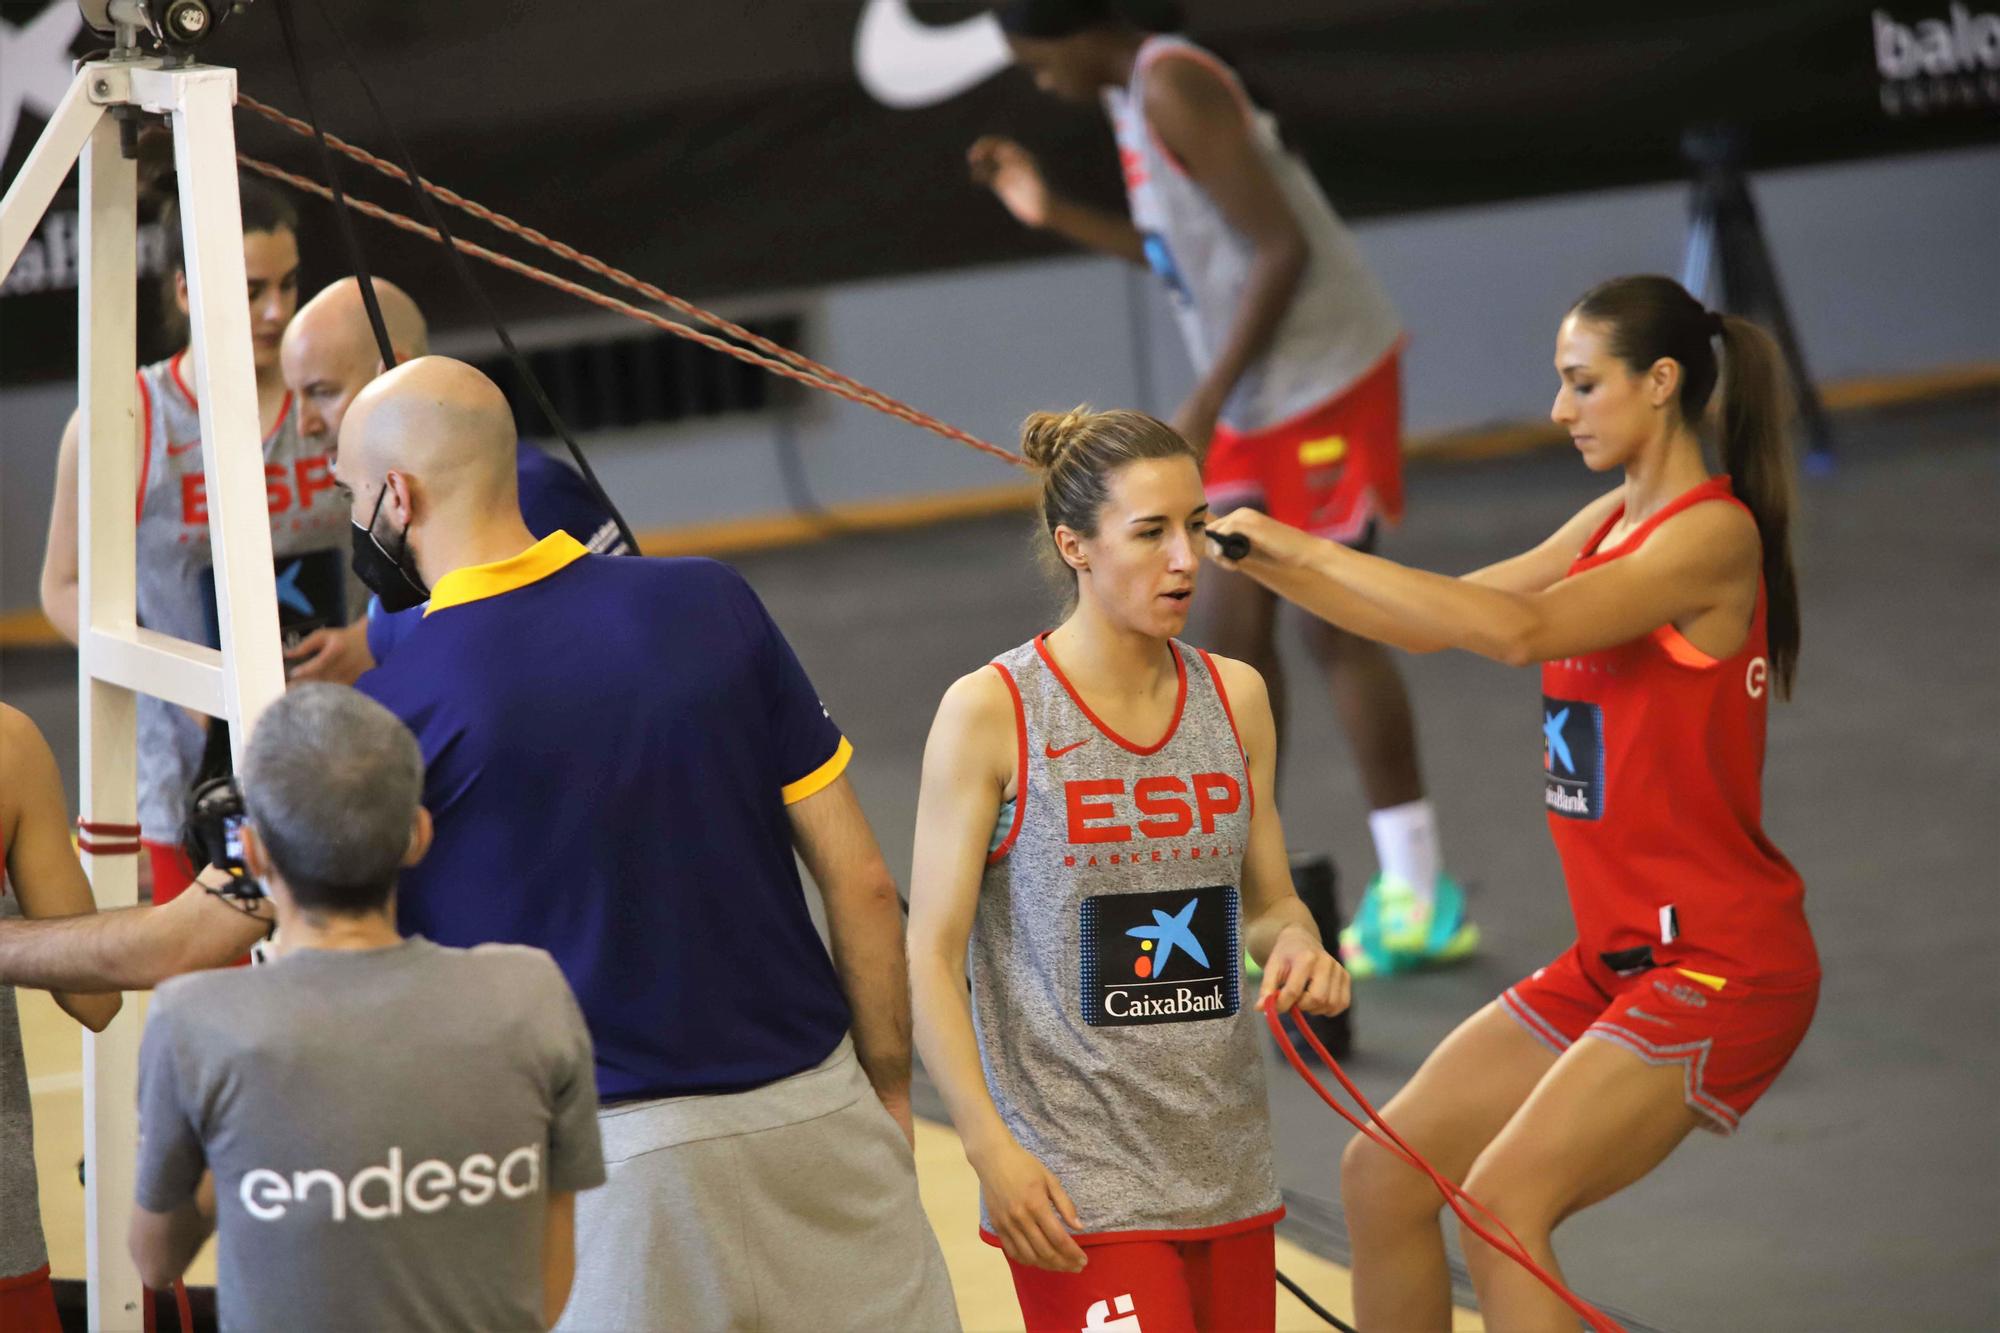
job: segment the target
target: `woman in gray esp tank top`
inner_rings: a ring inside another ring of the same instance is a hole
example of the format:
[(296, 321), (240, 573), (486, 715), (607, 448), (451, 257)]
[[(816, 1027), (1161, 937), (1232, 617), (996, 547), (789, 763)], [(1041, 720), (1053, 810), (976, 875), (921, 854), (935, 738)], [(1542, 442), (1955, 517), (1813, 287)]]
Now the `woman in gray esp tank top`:
[[(926, 749), (908, 924), (917, 1043), (981, 1180), (982, 1232), (1007, 1253), (1029, 1327), (1086, 1327), (1093, 1305), (1177, 1326), (1214, 1326), (1213, 1299), (1227, 1289), (1230, 1327), (1269, 1327), (1275, 1316), (1270, 1230), (1281, 1212), (1257, 1035), (1262, 998), (1317, 1014), (1342, 1010), (1349, 984), (1293, 890), (1272, 791), (1275, 733), (1262, 681), (1252, 669), (1177, 642), (1195, 587), (1207, 514), (1195, 452), (1167, 426), (1135, 411), (1033, 415), (1023, 429), (1024, 451), (1041, 472), (1049, 549), (1075, 587), (1075, 608), (1062, 625), (959, 680), (944, 696)], [(1265, 967), (1260, 995), (1244, 997), (1239, 959), (1245, 949)]]
[[(1115, 135), (1130, 217), (1101, 211), (1052, 191), (1031, 154), (1012, 140), (989, 135), (970, 149), (971, 170), (1023, 224), (1152, 269), (1168, 297), (1197, 377), (1171, 424), (1203, 453), (1204, 479), (1218, 514), (1246, 505), (1313, 534), (1368, 550), (1380, 525), (1400, 522), (1403, 510), (1399, 315), (1302, 156), (1285, 145), (1272, 112), (1254, 102), (1233, 68), (1179, 33), (1175, 0), (1006, 0), (997, 13), (1013, 54), (1043, 92), (1075, 105), (1101, 104)], [(1424, 785), (1410, 699), (1394, 657), (1379, 644), (1314, 620), (1300, 631), (1350, 743), (1370, 812), (1369, 824), (1379, 869), (1339, 942), (1342, 961), (1361, 977), (1456, 962), (1475, 952), (1480, 937), (1459, 884), (1443, 866), (1435, 812)], [(1266, 589), (1233, 571), (1212, 572), (1196, 634), (1214, 650), (1243, 660), (1272, 678), (1275, 712), (1285, 712), (1278, 666), (1278, 602)]]
[[(248, 308), (280, 629), (290, 658), (323, 643), (327, 625), (346, 621), (349, 506), (333, 482), (333, 439), (307, 433), (284, 379), (279, 347), (297, 304), (299, 261), (297, 212), (286, 196), (253, 176), (238, 183)], [(191, 345), (138, 369), (135, 401), (139, 478), (135, 597), (138, 624), (181, 640), (220, 646), (203, 454), (199, 378)], [(210, 739), (207, 724), (176, 704), (142, 694), (137, 709), (138, 821), (156, 903), (168, 901), (186, 886), (196, 870), (180, 852), (180, 832)], [(43, 607), (50, 621), (73, 643), (78, 637), (77, 417), (73, 415), (63, 437), (42, 580)], [(189, 308), (181, 230), (172, 212), (163, 221), (170, 297), (184, 315)]]
[[(18, 710), (0, 704), (0, 852), (8, 882), (0, 892), (0, 917), (57, 917), (93, 912), (91, 890), (69, 840), (70, 822), (55, 758), (34, 724)], [(53, 1291), (48, 1286), (48, 1258), (41, 1228), (30, 1097), (13, 986), (0, 984), (0, 1328), (55, 1329)], [(120, 994), (55, 994), (64, 1011), (94, 1031), (102, 1031), (120, 1010)]]

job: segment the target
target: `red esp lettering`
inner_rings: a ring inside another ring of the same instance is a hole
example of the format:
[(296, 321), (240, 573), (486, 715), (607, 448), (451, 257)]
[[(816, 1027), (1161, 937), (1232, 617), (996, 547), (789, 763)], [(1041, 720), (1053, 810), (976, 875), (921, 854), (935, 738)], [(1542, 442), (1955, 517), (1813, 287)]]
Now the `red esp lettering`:
[(1237, 780), (1222, 772), (1196, 775), (1196, 799), (1202, 833), (1207, 834), (1214, 832), (1216, 816), (1234, 813), (1241, 806), (1241, 790)]
[(207, 525), (204, 476), (199, 473), (181, 475), (181, 486), (183, 510), (182, 514), (183, 522), (190, 525)]
[(334, 490), (334, 484), (331, 468), (331, 455), (322, 455), (298, 458), (294, 464), (295, 483), (298, 502), (301, 509), (309, 509), (313, 503), (313, 498), (317, 493)]
[(1176, 795), (1188, 792), (1188, 785), (1177, 777), (1149, 777), (1136, 782), (1133, 793), (1135, 804), (1141, 814), (1150, 817), (1139, 821), (1138, 827), (1148, 838), (1171, 838), (1183, 836), (1189, 831), (1193, 821), (1192, 811), (1184, 799), (1176, 799)]
[[(295, 499), (301, 509), (310, 508), (317, 493), (332, 491), (335, 487), (328, 454), (297, 459), (289, 473), (282, 464), (272, 463), (265, 466), (267, 509), (273, 515), (285, 513), (292, 507)], [(205, 525), (207, 521), (204, 474), (190, 473), (181, 477), (184, 523)]]
[(1114, 818), (1118, 811), (1108, 799), (1092, 799), (1124, 794), (1124, 783), (1119, 778), (1067, 782), (1064, 786), (1068, 818), (1069, 840), (1072, 844), (1090, 844), (1131, 841), (1132, 829), (1121, 825), (1089, 827), (1088, 820)]
[[(1242, 805), (1241, 784), (1230, 774), (1213, 772), (1194, 775), (1192, 781), (1193, 809), (1186, 799), (1191, 784), (1175, 776), (1143, 777), (1133, 786), (1132, 801), (1142, 818), (1137, 821), (1137, 830), (1149, 839), (1171, 839), (1189, 835), (1198, 820), (1200, 833), (1213, 834), (1219, 817), (1235, 813)], [(1120, 779), (1091, 779), (1064, 783), (1069, 843), (1079, 845), (1133, 841), (1134, 829), (1129, 824), (1100, 822), (1117, 819), (1121, 812), (1110, 798), (1126, 795), (1125, 783)]]

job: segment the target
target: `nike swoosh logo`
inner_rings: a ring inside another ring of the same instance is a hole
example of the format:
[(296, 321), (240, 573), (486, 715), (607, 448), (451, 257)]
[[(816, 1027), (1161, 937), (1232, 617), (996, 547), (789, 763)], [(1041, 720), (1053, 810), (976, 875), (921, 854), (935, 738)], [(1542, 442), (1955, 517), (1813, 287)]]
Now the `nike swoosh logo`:
[(179, 456), (200, 446), (201, 440), (197, 438), (191, 441), (176, 443), (170, 440), (166, 443), (166, 454), (171, 457)]
[(962, 93), (1012, 64), (1012, 56), (996, 17), (990, 13), (944, 25), (927, 25), (913, 17), (907, 0), (868, 0), (857, 26), (854, 47), (855, 70), (864, 89), (880, 103), (901, 109), (929, 106)]
[(1669, 1027), (1675, 1026), (1672, 1020), (1660, 1017), (1645, 1011), (1636, 1006), (1629, 1006), (1625, 1011), (1629, 1016), (1641, 1019)]
[(1059, 758), (1090, 743), (1093, 737), (1087, 737), (1082, 740), (1060, 748), (1050, 745), (1045, 746), (1045, 755), (1051, 759)]

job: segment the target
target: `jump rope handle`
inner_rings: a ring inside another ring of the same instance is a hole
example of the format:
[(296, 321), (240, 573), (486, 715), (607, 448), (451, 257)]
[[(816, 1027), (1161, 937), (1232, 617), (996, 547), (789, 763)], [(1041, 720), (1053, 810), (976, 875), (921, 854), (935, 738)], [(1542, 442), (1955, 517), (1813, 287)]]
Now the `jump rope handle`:
[(1218, 533), (1212, 531), (1207, 534), (1209, 538), (1218, 548), (1223, 556), (1232, 561), (1241, 561), (1251, 553), (1252, 547), (1247, 536), (1236, 532)]

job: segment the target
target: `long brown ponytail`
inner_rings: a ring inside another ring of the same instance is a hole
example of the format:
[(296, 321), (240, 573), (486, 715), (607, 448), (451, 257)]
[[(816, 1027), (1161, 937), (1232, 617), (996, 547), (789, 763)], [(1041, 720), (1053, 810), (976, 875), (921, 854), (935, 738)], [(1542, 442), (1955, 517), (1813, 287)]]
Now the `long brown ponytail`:
[(1754, 515), (1762, 544), (1770, 660), (1781, 697), (1790, 697), (1801, 639), (1800, 611), (1790, 532), (1795, 492), (1795, 471), (1787, 431), (1789, 392), (1779, 348), (1758, 324), (1727, 314), (1720, 319), (1724, 359), (1720, 452), (1734, 492)]
[(1752, 513), (1759, 531), (1766, 598), (1769, 658), (1779, 694), (1788, 698), (1795, 674), (1801, 639), (1800, 609), (1790, 536), (1794, 496), (1794, 469), (1788, 433), (1789, 395), (1778, 347), (1765, 330), (1741, 317), (1713, 314), (1672, 279), (1652, 274), (1611, 279), (1587, 292), (1571, 310), (1608, 330), (1608, 348), (1638, 374), (1664, 357), (1678, 361), (1682, 370), (1679, 405), (1684, 420), (1697, 428), (1720, 378), (1722, 385), (1719, 440), (1721, 459), (1735, 494)]

